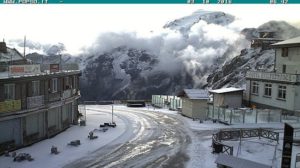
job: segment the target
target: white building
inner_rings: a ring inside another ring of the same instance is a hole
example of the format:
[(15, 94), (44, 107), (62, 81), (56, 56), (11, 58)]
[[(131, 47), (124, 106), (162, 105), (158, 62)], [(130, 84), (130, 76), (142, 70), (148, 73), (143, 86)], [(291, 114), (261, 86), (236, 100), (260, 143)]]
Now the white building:
[(295, 38), (283, 41), (272, 45), (275, 49), (275, 67), (273, 72), (249, 71), (246, 76), (247, 83), (247, 87), (245, 96), (245, 100), (251, 105), (255, 105), (260, 107), (269, 108), (278, 108), (288, 112), (294, 113), (295, 112), (299, 114), (300, 106), (300, 36)]

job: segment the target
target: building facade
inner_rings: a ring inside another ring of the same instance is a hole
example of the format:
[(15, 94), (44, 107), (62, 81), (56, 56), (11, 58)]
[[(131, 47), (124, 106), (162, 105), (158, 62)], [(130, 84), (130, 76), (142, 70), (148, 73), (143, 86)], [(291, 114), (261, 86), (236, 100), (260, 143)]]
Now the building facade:
[(300, 111), (300, 36), (292, 39), (286, 40), (272, 45), (275, 49), (275, 61), (274, 70), (270, 72), (251, 71), (247, 72), (246, 77), (247, 84), (246, 93), (244, 98), (246, 102), (250, 105), (254, 105), (266, 108), (278, 108), (288, 113), (299, 115)]
[(24, 65), (13, 65), (9, 66), (9, 71), (2, 71), (0, 78), (0, 154), (7, 150), (11, 150), (19, 147), (26, 146), (46, 138), (51, 137), (66, 129), (72, 124), (76, 124), (78, 119), (78, 99), (80, 98), (79, 85), (80, 70), (65, 71), (61, 70), (57, 72), (40, 72), (38, 68), (39, 65), (26, 64)]

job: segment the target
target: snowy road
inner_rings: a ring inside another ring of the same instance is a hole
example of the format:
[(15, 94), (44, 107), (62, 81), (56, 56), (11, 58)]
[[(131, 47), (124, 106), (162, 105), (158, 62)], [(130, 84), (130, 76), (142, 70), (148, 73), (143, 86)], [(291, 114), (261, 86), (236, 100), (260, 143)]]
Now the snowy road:
[[(36, 159), (32, 162), (13, 162), (12, 157), (0, 157), (0, 167), (7, 168), (74, 168), (160, 168), (216, 168), (215, 160), (218, 155), (212, 154), (211, 143), (211, 135), (220, 129), (239, 128), (271, 128), (282, 129), (284, 125), (280, 123), (254, 124), (247, 124), (227, 126), (209, 121), (202, 123), (180, 115), (175, 111), (169, 111), (168, 109), (138, 108), (129, 108), (123, 105), (114, 105), (114, 120), (119, 125), (115, 128), (111, 128), (106, 132), (98, 131), (99, 124), (111, 121), (112, 105), (87, 105), (87, 125), (83, 127), (76, 125), (71, 126), (70, 128), (52, 138), (44, 140), (27, 147), (16, 150), (17, 153), (29, 153)], [(239, 157), (271, 165), (274, 158), (274, 145), (263, 145), (267, 142), (259, 143), (252, 143), (261, 139), (252, 139), (243, 141)], [(275, 165), (280, 165), (282, 146), (282, 141), (280, 141), (277, 151)], [(70, 147), (67, 143), (75, 139), (80, 139), (82, 143), (79, 147)], [(52, 145), (56, 145), (61, 153), (58, 155), (51, 155), (49, 150)], [(87, 138), (87, 135), (92, 129), (98, 138), (92, 141)], [(234, 155), (237, 156), (238, 141), (228, 141), (229, 145), (234, 145)], [(298, 146), (293, 149), (296, 154), (300, 149)]]
[[(89, 155), (70, 164), (65, 166), (66, 168), (73, 167), (107, 168), (114, 167), (146, 167), (181, 168), (185, 167), (185, 163), (190, 159), (186, 154), (186, 150), (191, 140), (183, 123), (174, 116), (161, 113), (147, 111), (136, 108), (127, 108), (118, 106), (120, 107), (115, 107), (114, 113), (125, 122), (127, 126), (126, 131), (116, 140), (101, 148)], [(111, 113), (110, 106), (103, 106), (100, 108), (91, 108), (88, 110)]]

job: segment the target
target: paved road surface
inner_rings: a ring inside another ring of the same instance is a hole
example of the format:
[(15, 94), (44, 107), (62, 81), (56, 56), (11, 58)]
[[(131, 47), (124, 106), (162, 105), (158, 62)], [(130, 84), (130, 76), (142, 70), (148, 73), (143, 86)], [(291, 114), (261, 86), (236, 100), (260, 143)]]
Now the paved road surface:
[[(125, 133), (121, 135), (118, 139), (103, 147), (97, 150), (90, 155), (64, 167), (67, 168), (76, 167), (80, 168), (84, 167), (91, 168), (138, 168), (142, 167), (153, 168), (183, 168), (189, 159), (186, 150), (191, 141), (191, 139), (183, 123), (174, 115), (167, 115), (162, 113), (139, 110), (139, 108), (130, 108), (120, 107), (116, 106), (114, 110), (115, 114), (125, 122), (127, 126)], [(95, 111), (104, 112), (111, 112), (110, 106), (102, 106)]]

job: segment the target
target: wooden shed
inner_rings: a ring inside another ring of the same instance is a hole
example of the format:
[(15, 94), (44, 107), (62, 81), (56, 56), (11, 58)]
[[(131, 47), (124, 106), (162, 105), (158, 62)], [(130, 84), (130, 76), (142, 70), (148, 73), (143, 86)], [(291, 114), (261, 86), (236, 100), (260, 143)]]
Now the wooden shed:
[(209, 95), (207, 90), (193, 89), (185, 89), (179, 93), (178, 96), (182, 98), (182, 115), (195, 119), (199, 119), (202, 120), (206, 119), (207, 114), (208, 104), (207, 103), (209, 99)]
[(234, 108), (238, 108), (242, 107), (243, 89), (241, 88), (236, 88), (230, 87), (232, 88), (225, 88), (214, 90), (212, 90), (208, 91), (213, 94), (213, 106), (218, 107)]

